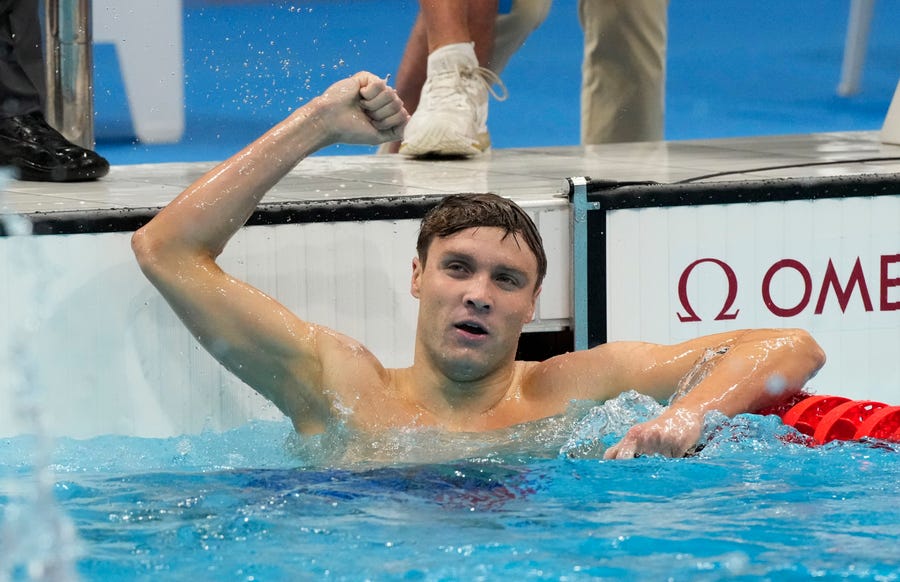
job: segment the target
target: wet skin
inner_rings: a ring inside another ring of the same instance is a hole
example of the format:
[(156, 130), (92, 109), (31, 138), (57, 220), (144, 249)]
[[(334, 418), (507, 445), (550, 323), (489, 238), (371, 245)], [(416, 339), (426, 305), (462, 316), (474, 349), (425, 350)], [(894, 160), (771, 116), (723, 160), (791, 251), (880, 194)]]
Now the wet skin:
[[(274, 299), (223, 271), (216, 261), (229, 240), (249, 218), (267, 191), (308, 155), (332, 143), (377, 143), (399, 139), (408, 118), (395, 92), (373, 74), (361, 73), (337, 83), (290, 115), (251, 144), (201, 177), (132, 237), (132, 243), (139, 266), (202, 345), (229, 370), (288, 415), (299, 433), (319, 433), (339, 419), (368, 434), (416, 426), (479, 433), (562, 413), (572, 400), (604, 401), (630, 388), (661, 400), (673, 394), (680, 380), (709, 349), (730, 348), (712, 370), (687, 394), (655, 420), (635, 426), (606, 455), (617, 459), (657, 453), (678, 457), (696, 443), (705, 413), (714, 409), (728, 415), (760, 409), (799, 390), (824, 363), (824, 354), (809, 334), (801, 330), (735, 330), (667, 346), (642, 342), (615, 342), (537, 362), (514, 361), (521, 326), (532, 319), (539, 291), (536, 287), (536, 260), (527, 244), (495, 227), (470, 228), (432, 242), (426, 255), (413, 260), (411, 292), (421, 302), (413, 366), (388, 370), (359, 341), (301, 318)], [(776, 394), (766, 388), (776, 375), (783, 389)]]
[(420, 300), (417, 356), (426, 359), (435, 366), (452, 382), (465, 383), (482, 380), (498, 373), (513, 360), (522, 327), (533, 318), (539, 289), (536, 288), (537, 262), (530, 249), (514, 235), (507, 235), (501, 228), (484, 227), (466, 229), (445, 238), (437, 238), (431, 243), (425, 264), (417, 257), (413, 262), (412, 295)]

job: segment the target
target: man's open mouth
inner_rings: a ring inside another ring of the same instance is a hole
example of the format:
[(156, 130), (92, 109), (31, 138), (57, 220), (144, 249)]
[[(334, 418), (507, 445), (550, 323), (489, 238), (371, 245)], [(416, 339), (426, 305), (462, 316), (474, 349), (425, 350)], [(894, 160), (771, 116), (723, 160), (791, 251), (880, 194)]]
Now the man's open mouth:
[(456, 328), (473, 335), (485, 335), (488, 333), (486, 329), (480, 325), (476, 323), (472, 322), (463, 322), (455, 324)]

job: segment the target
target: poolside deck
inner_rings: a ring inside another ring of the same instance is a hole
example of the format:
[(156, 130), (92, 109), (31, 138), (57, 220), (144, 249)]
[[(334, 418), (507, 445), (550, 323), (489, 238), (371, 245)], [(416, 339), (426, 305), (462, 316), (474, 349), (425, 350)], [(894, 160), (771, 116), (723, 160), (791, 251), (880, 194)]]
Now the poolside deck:
[[(414, 161), (397, 156), (314, 156), (304, 161), (266, 196), (266, 202), (328, 201), (337, 199), (435, 195), (457, 192), (492, 191), (528, 205), (557, 204), (559, 195), (567, 189), (565, 179), (576, 175), (620, 181), (652, 181), (670, 183), (726, 172), (723, 176), (705, 178), (706, 182), (899, 172), (900, 146), (881, 144), (877, 132), (843, 132), (821, 134), (604, 145), (581, 147), (555, 147), (496, 150), (489, 155), (474, 160)], [(110, 210), (123, 210), (142, 214), (165, 205), (193, 181), (215, 164), (211, 163), (166, 163), (112, 167), (110, 175), (100, 181), (80, 184), (57, 184), (11, 181), (0, 185), (0, 213), (28, 214), (38, 222), (58, 212), (87, 213)]]

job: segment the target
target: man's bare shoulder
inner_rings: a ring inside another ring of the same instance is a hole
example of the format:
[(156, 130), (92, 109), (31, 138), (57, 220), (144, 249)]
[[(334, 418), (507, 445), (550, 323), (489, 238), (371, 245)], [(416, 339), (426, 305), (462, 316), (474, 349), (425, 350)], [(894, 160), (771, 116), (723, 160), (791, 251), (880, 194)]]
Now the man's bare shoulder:
[(323, 369), (323, 388), (342, 391), (357, 391), (369, 385), (386, 387), (390, 384), (392, 376), (389, 371), (383, 364), (364, 344), (353, 338), (326, 327), (316, 325), (313, 332), (316, 336), (315, 343), (315, 351)]
[(611, 342), (586, 350), (573, 351), (555, 356), (541, 362), (521, 362), (525, 369), (525, 385), (529, 395), (534, 398), (577, 400), (604, 400), (615, 396), (622, 391), (623, 369), (633, 367), (633, 360), (638, 357), (640, 344), (629, 342)]

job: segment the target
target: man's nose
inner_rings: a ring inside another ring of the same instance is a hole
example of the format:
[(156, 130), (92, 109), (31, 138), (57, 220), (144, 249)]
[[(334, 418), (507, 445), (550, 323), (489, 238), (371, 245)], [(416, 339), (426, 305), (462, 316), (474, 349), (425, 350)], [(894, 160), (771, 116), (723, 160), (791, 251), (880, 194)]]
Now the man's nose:
[(489, 281), (482, 277), (478, 277), (471, 280), (471, 284), (467, 290), (465, 301), (467, 305), (473, 307), (479, 311), (489, 311), (492, 305), (492, 301), (490, 297), (489, 286)]

